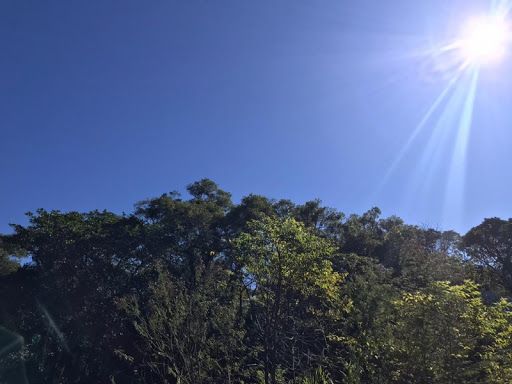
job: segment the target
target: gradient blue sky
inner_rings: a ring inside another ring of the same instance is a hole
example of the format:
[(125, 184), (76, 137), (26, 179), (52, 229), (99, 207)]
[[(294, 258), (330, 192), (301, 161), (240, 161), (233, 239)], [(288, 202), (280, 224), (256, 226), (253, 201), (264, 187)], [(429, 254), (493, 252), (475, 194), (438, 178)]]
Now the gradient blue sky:
[[(429, 59), (415, 57), (415, 52), (455, 34), (468, 16), (486, 11), (489, 1), (453, 0), (265, 1), (220, 0), (146, 1), (77, 0), (43, 1), (1, 0), (0, 5), (0, 231), (8, 231), (8, 222), (24, 223), (24, 212), (38, 208), (69, 210), (107, 209), (128, 212), (136, 201), (172, 190), (183, 190), (186, 184), (204, 177), (212, 178), (237, 199), (252, 192), (299, 202), (318, 197), (326, 204), (348, 213), (361, 213), (375, 204), (387, 215), (397, 214), (410, 223), (464, 231), (489, 216), (511, 217), (512, 115), (512, 66), (507, 62), (481, 71), (473, 114), (473, 122), (466, 154), (463, 213), (455, 218), (446, 203), (447, 165), (452, 155), (454, 142), (434, 142), (435, 151), (425, 156), (435, 123), (427, 124), (387, 178), (388, 171), (419, 122), (446, 85), (446, 78)], [(419, 163), (435, 164), (427, 176)], [(450, 120), (441, 128), (450, 133)]]

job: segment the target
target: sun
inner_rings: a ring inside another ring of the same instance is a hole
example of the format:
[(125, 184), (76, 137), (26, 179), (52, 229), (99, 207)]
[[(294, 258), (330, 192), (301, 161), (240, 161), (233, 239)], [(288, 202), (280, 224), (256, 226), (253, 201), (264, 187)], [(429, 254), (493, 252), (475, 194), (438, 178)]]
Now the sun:
[(469, 20), (465, 26), (458, 44), (463, 60), (470, 64), (486, 64), (498, 62), (505, 56), (512, 36), (510, 26), (505, 19), (496, 17), (482, 17)]

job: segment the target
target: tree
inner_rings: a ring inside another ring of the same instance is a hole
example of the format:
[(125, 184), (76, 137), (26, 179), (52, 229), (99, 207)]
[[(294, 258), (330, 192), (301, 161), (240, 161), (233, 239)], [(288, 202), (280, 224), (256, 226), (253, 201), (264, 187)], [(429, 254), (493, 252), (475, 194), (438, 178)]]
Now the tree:
[(19, 263), (14, 260), (12, 256), (12, 252), (10, 252), (4, 248), (3, 243), (0, 237), (0, 277), (8, 275), (16, 271), (20, 267)]
[(508, 290), (508, 294), (512, 295), (512, 219), (504, 220), (497, 218), (490, 218), (484, 220), (481, 224), (471, 229), (463, 238), (463, 248), (474, 263), (492, 271), (501, 281), (504, 287)]
[(343, 213), (339, 212), (334, 209), (321, 206), (321, 200), (312, 200), (314, 201), (309, 201), (302, 205), (297, 206), (293, 211), (293, 215), (296, 220), (302, 222), (307, 227), (316, 230), (317, 235), (335, 240), (339, 242), (343, 241), (343, 223), (344, 217)]
[(451, 281), (461, 283), (467, 276), (467, 272), (458, 248), (460, 237), (452, 232), (444, 232), (402, 224), (392, 226), (386, 231), (382, 245), (378, 253), (378, 259), (382, 265), (392, 269), (395, 278), (395, 282), (405, 289), (413, 290), (419, 288), (423, 288), (436, 281)]
[(334, 260), (335, 270), (346, 273), (343, 292), (351, 303), (351, 309), (349, 314), (340, 325), (335, 334), (339, 336), (344, 343), (339, 353), (330, 352), (331, 363), (339, 368), (334, 377), (339, 382), (354, 384), (361, 384), (382, 383), (386, 382), (389, 376), (386, 365), (386, 357), (381, 348), (381, 340), (388, 338), (387, 331), (388, 312), (391, 300), (395, 297), (398, 291), (391, 278), (391, 272), (371, 258), (354, 254), (336, 254)]
[(122, 217), (109, 212), (94, 211), (86, 214), (39, 210), (36, 214), (29, 215), (30, 225), (26, 227), (15, 226), (15, 233), (2, 239), (8, 247), (24, 250), (33, 262), (9, 277), (11, 284), (3, 289), (14, 293), (20, 300), (9, 303), (10, 313), (17, 329), (11, 329), (24, 337), (26, 348), (26, 367), (33, 381), (42, 382), (78, 382), (104, 381), (124, 369), (113, 353), (113, 347), (124, 340), (123, 323), (115, 309), (115, 300), (129, 290), (140, 264), (140, 252), (139, 221), (133, 217)]
[(203, 179), (187, 186), (187, 190), (193, 197), (192, 201), (208, 201), (215, 202), (219, 206), (229, 209), (232, 205), (231, 201), (231, 197), (230, 193), (224, 191), (219, 188), (216, 183), (209, 179)]
[(140, 202), (136, 205), (135, 216), (143, 222), (144, 244), (144, 251), (151, 263), (162, 262), (169, 270), (177, 276), (181, 276), (191, 285), (195, 285), (197, 266), (210, 264), (215, 259), (221, 257), (226, 247), (224, 236), (225, 228), (225, 216), (231, 205), (228, 193), (221, 190), (212, 181), (205, 179), (187, 186), (192, 198), (184, 201), (177, 193), (165, 194), (159, 197)]
[(132, 213), (119, 215), (108, 211), (68, 212), (39, 210), (29, 215), (29, 225), (13, 225), (14, 233), (0, 236), (0, 382), (27, 382), (75, 384), (85, 383), (254, 384), (345, 383), (349, 384), (418, 383), (512, 383), (512, 306), (504, 297), (511, 296), (512, 220), (488, 219), (462, 237), (455, 233), (408, 225), (397, 217), (381, 218), (377, 207), (361, 215), (345, 215), (314, 200), (301, 204), (254, 195), (244, 196), (238, 205), (211, 180), (204, 179), (189, 185), (186, 198), (173, 191), (138, 203)]
[(423, 290), (411, 293), (405, 293), (397, 300), (393, 302), (393, 311), (390, 317), (390, 338), (385, 340), (388, 356), (391, 366), (391, 381), (399, 383), (455, 383), (510, 382), (512, 365), (510, 358), (512, 345), (512, 316), (510, 303), (503, 301), (493, 306), (487, 306), (483, 301), (477, 285), (469, 280), (460, 285), (451, 285), (446, 282), (436, 282)]
[(343, 242), (342, 251), (347, 254), (352, 253), (362, 256), (367, 256), (376, 257), (376, 251), (382, 246), (385, 230), (379, 220), (381, 213), (379, 208), (374, 207), (362, 215), (350, 215), (343, 225)]
[[(119, 301), (119, 306), (128, 317), (133, 321), (138, 349), (132, 353), (119, 349), (117, 354), (130, 363), (139, 374), (144, 382), (174, 383), (179, 384), (224, 383), (241, 383), (241, 364), (246, 354), (243, 350), (242, 339), (244, 333), (237, 320), (236, 302), (227, 286), (230, 281), (227, 271), (211, 266), (207, 270), (197, 271), (198, 280), (193, 289), (182, 280), (171, 275), (165, 268), (157, 267), (149, 276), (147, 291), (142, 295), (129, 295)], [(156, 278), (150, 277), (156, 273)]]
[(290, 218), (282, 219), (267, 217), (261, 220), (251, 222), (248, 231), (241, 234), (234, 240), (233, 245), (244, 274), (243, 280), (250, 297), (250, 322), (257, 341), (262, 350), (261, 358), (265, 383), (276, 384), (279, 371), (283, 371), (286, 378), (294, 380), (298, 371), (307, 369), (316, 362), (320, 361), (325, 352), (328, 336), (322, 322), (323, 318), (332, 316), (337, 317), (344, 308), (340, 294), (340, 286), (344, 276), (333, 270), (331, 258), (334, 249), (330, 242), (315, 235), (302, 224)]

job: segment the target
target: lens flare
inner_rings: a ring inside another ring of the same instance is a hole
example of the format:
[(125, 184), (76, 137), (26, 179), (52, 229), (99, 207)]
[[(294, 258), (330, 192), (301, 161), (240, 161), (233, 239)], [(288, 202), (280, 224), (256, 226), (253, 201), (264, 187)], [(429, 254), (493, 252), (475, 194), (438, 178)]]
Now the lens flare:
[(481, 17), (470, 20), (465, 26), (463, 30), (462, 36), (457, 45), (462, 56), (462, 59), (471, 64), (486, 64), (498, 62), (506, 55), (511, 35), (511, 30), (505, 19), (497, 17)]
[[(421, 118), (419, 124), (412, 127), (409, 136), (390, 164), (383, 176), (383, 180), (378, 189), (382, 190), (398, 167), (404, 163), (407, 155), (416, 162), (415, 173), (404, 189), (402, 199), (405, 209), (417, 209), (418, 202), (423, 196), (427, 197), (433, 193), (432, 186), (437, 184), (435, 180), (444, 182), (444, 199), (440, 199), (441, 225), (445, 226), (449, 223), (462, 223), (464, 219), (466, 176), (469, 145), (474, 116), (476, 111), (481, 74), (501, 70), (496, 66), (512, 57), (512, 0), (493, 0), (489, 12), (468, 20), (460, 30), (451, 30), (446, 37), (440, 39), (439, 44), (435, 43), (435, 39), (417, 50), (417, 60), (431, 70), (441, 84), (446, 83), (441, 89), (441, 94), (434, 98), (433, 102)], [(423, 148), (416, 154), (411, 150), (414, 142), (421, 143)]]

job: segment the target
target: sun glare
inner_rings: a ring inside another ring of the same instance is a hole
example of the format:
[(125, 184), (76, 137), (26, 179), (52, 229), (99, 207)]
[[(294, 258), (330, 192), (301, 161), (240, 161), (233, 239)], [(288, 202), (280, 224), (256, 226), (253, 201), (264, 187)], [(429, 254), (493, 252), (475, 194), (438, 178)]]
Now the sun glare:
[(505, 56), (509, 44), (511, 40), (511, 31), (510, 27), (504, 19), (488, 17), (483, 17), (471, 20), (466, 25), (463, 31), (462, 36), (458, 44), (463, 58), (467, 63), (474, 64), (486, 64), (498, 62)]

